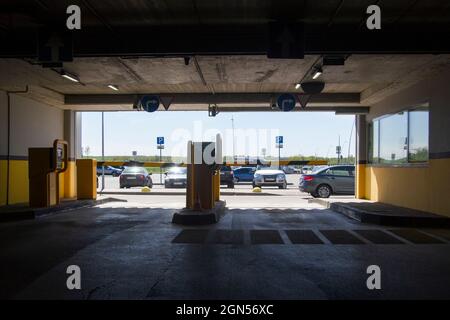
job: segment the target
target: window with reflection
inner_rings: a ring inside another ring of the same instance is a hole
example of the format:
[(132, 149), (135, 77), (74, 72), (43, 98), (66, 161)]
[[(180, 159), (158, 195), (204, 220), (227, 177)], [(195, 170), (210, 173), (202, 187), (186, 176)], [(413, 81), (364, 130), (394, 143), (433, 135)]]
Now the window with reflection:
[(429, 111), (427, 106), (421, 106), (421, 107), (376, 119), (369, 126), (369, 163), (394, 164), (419, 163), (428, 161), (428, 155)]
[(409, 161), (414, 162), (424, 162), (428, 161), (428, 144), (429, 122), (429, 114), (426, 108), (414, 110), (409, 112)]
[(380, 129), (379, 140), (379, 153), (380, 163), (395, 164), (407, 163), (407, 149), (408, 141), (407, 136), (408, 132), (407, 127), (407, 112), (401, 112), (401, 113), (382, 118), (379, 122)]

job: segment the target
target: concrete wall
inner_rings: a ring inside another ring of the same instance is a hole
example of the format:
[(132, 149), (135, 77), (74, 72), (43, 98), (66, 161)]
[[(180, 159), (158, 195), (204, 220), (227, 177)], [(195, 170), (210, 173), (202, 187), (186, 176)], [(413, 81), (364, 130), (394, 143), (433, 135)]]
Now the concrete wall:
[[(65, 139), (64, 124), (64, 110), (44, 104), (30, 99), (20, 95), (11, 94), (10, 135), (10, 161), (9, 204), (22, 203), (28, 202), (28, 147), (50, 147), (55, 139)], [(7, 97), (6, 92), (0, 90), (0, 205), (6, 204), (7, 174)], [(74, 161), (69, 166), (69, 174), (70, 178), (66, 182), (63, 175), (60, 180), (60, 194), (62, 197), (73, 196), (76, 189), (73, 185), (75, 178), (72, 172), (75, 172)], [(66, 187), (68, 191), (66, 195), (65, 190)]]
[(2, 91), (0, 91), (0, 205), (6, 204), (6, 183), (7, 179), (6, 168), (7, 168), (6, 164), (7, 144), (7, 98), (6, 94)]
[(397, 167), (377, 165), (367, 165), (364, 170), (365, 186), (364, 197), (368, 199), (421, 210), (427, 211), (443, 215), (450, 216), (450, 199), (448, 195), (450, 191), (450, 92), (449, 88), (450, 80), (450, 71), (444, 71), (434, 78), (416, 84), (398, 93), (387, 98), (371, 107), (371, 111), (367, 118), (367, 122), (382, 115), (393, 113), (413, 107), (423, 103), (429, 103), (429, 146), (430, 158), (428, 163), (420, 166), (408, 165)]

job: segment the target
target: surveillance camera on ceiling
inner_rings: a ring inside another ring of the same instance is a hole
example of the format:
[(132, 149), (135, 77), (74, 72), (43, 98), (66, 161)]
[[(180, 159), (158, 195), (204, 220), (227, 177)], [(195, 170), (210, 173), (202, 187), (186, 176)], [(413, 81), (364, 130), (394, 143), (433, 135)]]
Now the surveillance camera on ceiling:
[(325, 83), (320, 81), (312, 81), (310, 82), (305, 82), (301, 83), (301, 87), (303, 91), (307, 94), (318, 94), (322, 92), (325, 86)]

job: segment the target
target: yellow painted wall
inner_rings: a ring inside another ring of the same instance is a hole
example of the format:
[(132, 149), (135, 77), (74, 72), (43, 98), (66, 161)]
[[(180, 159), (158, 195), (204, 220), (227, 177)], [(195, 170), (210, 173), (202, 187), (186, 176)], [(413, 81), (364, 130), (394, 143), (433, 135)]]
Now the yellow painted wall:
[(62, 193), (60, 188), (60, 196), (63, 198), (75, 198), (77, 194), (76, 193), (76, 165), (75, 161), (69, 161), (68, 164), (68, 169), (64, 173), (60, 175), (60, 185), (63, 185), (63, 191)]
[(425, 167), (385, 167), (367, 166), (365, 172), (365, 198), (371, 200), (430, 212), (446, 216), (450, 216), (450, 196), (447, 194), (450, 189), (450, 159), (436, 159), (429, 161), (429, 165)]
[(27, 203), (29, 201), (28, 168), (28, 160), (10, 160), (10, 169), (9, 200), (9, 204), (23, 203)]
[(365, 193), (366, 183), (366, 174), (365, 176), (366, 165), (364, 164), (358, 164), (356, 167), (356, 181), (355, 196), (360, 199), (366, 197)]
[[(9, 200), (9, 204), (26, 203), (29, 201), (29, 195), (28, 162), (27, 160), (10, 160), (10, 181)], [(76, 198), (76, 166), (74, 161), (69, 161), (68, 169), (65, 173), (60, 175), (60, 198)], [(6, 205), (6, 160), (1, 160), (0, 163), (0, 205)]]
[(6, 193), (7, 173), (7, 161), (5, 160), (0, 160), (0, 206), (6, 204)]

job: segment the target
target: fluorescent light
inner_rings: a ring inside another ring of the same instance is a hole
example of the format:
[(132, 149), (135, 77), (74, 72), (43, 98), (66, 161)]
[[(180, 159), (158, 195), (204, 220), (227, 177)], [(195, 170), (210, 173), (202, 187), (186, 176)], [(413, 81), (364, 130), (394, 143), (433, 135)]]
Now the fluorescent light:
[(63, 70), (64, 71), (61, 71), (60, 75), (65, 78), (71, 81), (76, 82), (80, 82), (79, 78), (76, 75), (72, 74), (69, 73)]
[(318, 78), (323, 73), (321, 68), (315, 68), (315, 70), (312, 77), (314, 80)]
[(108, 85), (109, 88), (113, 90), (118, 91), (119, 90), (118, 87), (119, 86), (111, 85), (112, 84)]
[(295, 85), (295, 89), (299, 89), (301, 85), (302, 84), (298, 83)]

